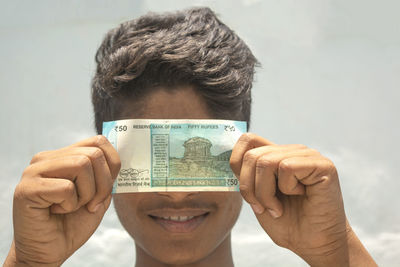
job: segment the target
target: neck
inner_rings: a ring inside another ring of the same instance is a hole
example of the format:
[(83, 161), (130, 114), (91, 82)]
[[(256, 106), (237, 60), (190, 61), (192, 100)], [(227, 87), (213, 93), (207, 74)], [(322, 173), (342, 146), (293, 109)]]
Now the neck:
[(136, 248), (136, 262), (135, 267), (189, 267), (205, 267), (211, 266), (230, 267), (234, 266), (233, 262), (231, 246), (231, 239), (230, 234), (219, 244), (217, 248), (208, 255), (201, 259), (194, 262), (183, 264), (168, 264), (161, 262), (150, 255), (146, 252), (137, 244), (135, 244)]

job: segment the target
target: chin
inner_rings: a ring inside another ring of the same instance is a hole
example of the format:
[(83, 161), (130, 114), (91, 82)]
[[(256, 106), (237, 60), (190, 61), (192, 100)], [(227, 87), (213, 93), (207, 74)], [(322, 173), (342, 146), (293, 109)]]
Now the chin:
[(180, 251), (175, 251), (177, 252), (169, 253), (168, 255), (164, 254), (158, 255), (149, 255), (154, 259), (155, 259), (164, 264), (173, 265), (186, 265), (193, 264), (202, 260), (208, 256), (206, 255), (195, 255), (199, 253), (188, 253)]
[[(222, 247), (230, 244), (230, 232), (224, 237), (219, 240), (203, 238), (200, 240), (175, 240), (164, 243), (161, 239), (159, 243), (145, 244), (140, 244), (135, 241), (136, 249), (136, 253), (146, 257), (152, 261), (156, 261), (163, 264), (170, 265), (188, 265), (206, 261), (214, 254), (218, 254), (218, 250), (223, 251)], [(204, 234), (204, 238), (209, 235)]]

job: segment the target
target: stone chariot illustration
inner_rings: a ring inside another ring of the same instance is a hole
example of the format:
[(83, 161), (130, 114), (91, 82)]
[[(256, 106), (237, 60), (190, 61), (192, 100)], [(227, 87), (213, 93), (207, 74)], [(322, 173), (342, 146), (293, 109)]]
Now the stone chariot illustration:
[(169, 176), (175, 178), (193, 178), (202, 177), (207, 178), (216, 177), (232, 177), (233, 175), (230, 168), (229, 161), (232, 150), (228, 150), (217, 155), (212, 155), (211, 148), (213, 145), (209, 139), (198, 137), (193, 137), (187, 140), (183, 143), (184, 149), (184, 153), (182, 158), (174, 157), (170, 157)]

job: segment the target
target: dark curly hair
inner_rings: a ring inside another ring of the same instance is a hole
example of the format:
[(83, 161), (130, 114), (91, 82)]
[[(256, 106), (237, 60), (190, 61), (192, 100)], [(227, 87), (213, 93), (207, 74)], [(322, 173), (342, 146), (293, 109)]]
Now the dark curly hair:
[(134, 105), (139, 105), (139, 100), (157, 86), (172, 88), (182, 85), (191, 85), (204, 99), (211, 114), (217, 119), (228, 119), (250, 121), (251, 91), (255, 66), (259, 64), (246, 44), (230, 29), (217, 18), (213, 11), (208, 8), (194, 8), (172, 13), (159, 14), (150, 13), (137, 19), (131, 20), (123, 23), (108, 32), (97, 52), (95, 58), (97, 65), (96, 73), (92, 80), (92, 101), (94, 109), (96, 131), (102, 133), (102, 121), (117, 120), (122, 108), (122, 99), (128, 99)]

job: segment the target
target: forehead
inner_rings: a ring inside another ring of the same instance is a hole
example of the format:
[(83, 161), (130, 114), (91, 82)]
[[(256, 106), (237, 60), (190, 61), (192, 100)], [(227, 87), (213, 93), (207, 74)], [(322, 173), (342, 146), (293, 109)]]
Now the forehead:
[(189, 86), (181, 86), (172, 88), (158, 87), (154, 89), (149, 93), (137, 101), (128, 99), (123, 101), (123, 106), (120, 115), (121, 119), (212, 119), (211, 112), (210, 112), (204, 99), (195, 91), (193, 87), (188, 85)]

